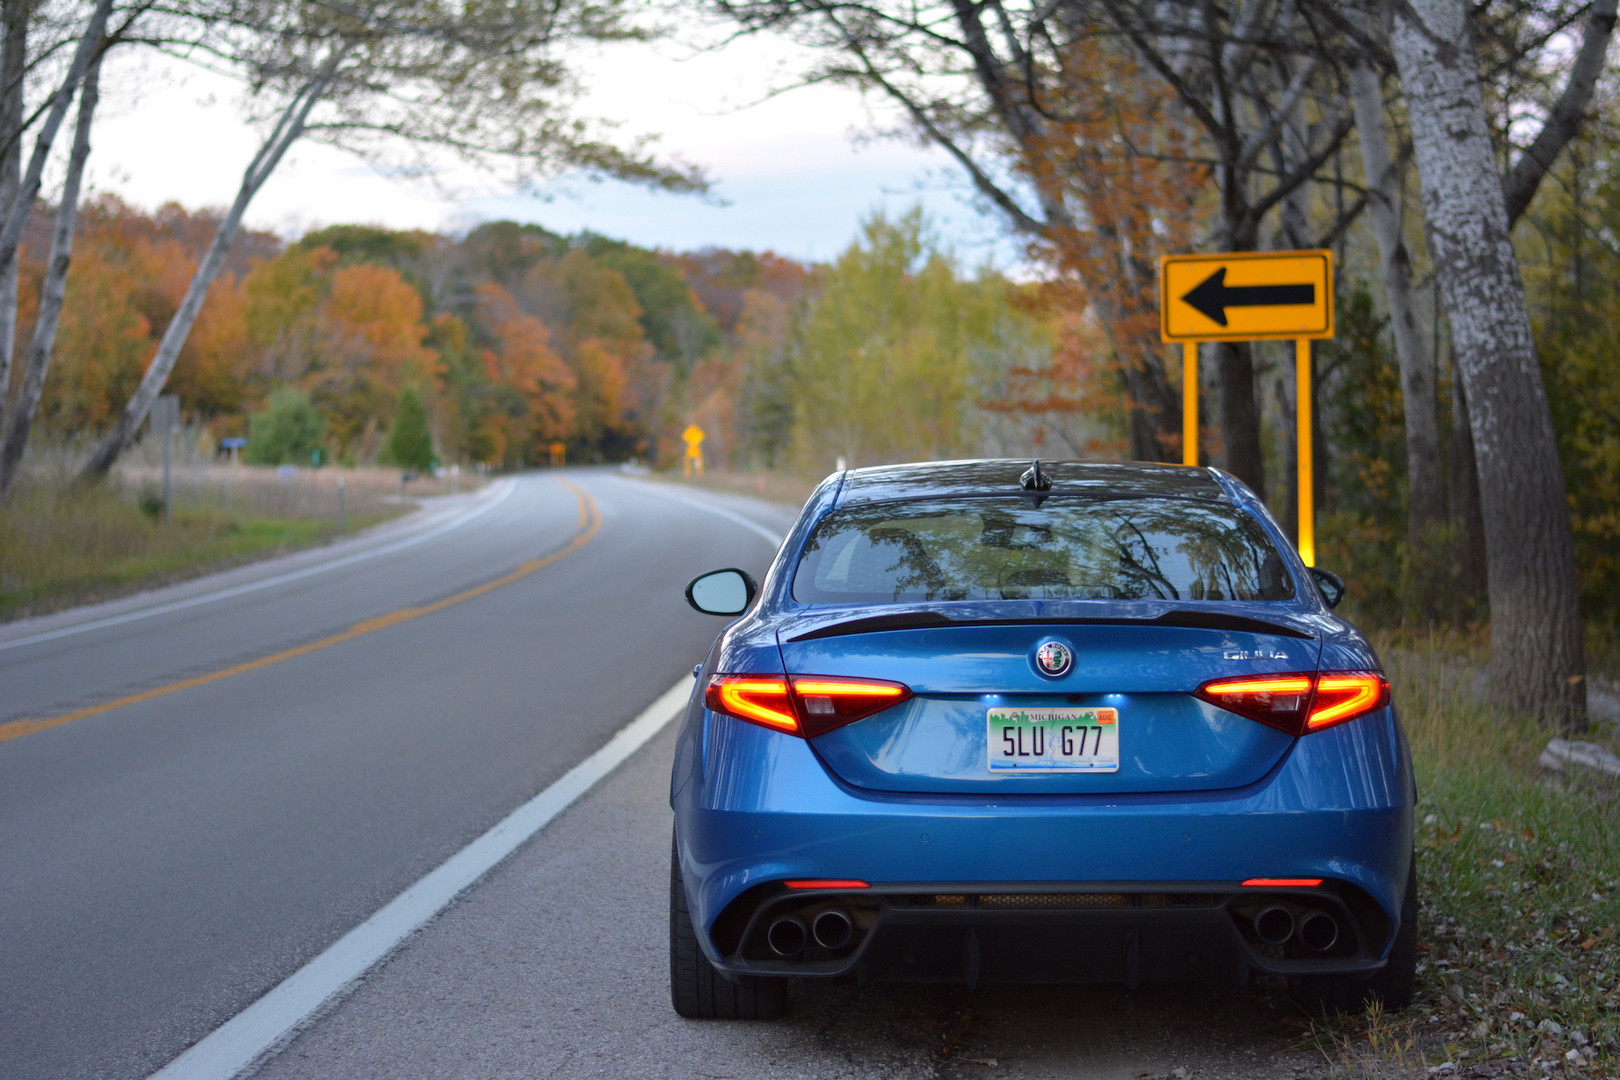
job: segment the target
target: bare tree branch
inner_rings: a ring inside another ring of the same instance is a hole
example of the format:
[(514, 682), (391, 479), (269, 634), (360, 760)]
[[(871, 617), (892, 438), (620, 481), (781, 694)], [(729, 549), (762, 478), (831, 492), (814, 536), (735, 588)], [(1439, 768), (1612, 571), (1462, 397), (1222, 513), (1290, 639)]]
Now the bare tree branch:
[(1542, 180), (1561, 151), (1578, 133), (1585, 120), (1616, 24), (1617, 0), (1595, 0), (1591, 7), (1580, 48), (1572, 64), (1564, 89), (1532, 143), (1520, 155), (1503, 182), (1509, 226), (1519, 219), (1532, 200)]

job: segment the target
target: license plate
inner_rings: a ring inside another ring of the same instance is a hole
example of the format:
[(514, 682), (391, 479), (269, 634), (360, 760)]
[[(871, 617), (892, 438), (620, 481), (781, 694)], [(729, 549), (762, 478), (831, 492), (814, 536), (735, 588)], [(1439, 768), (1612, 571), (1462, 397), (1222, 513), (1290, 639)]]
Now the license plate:
[(988, 768), (997, 772), (1113, 772), (1119, 769), (1119, 715), (1115, 708), (1008, 708), (989, 709), (987, 715)]

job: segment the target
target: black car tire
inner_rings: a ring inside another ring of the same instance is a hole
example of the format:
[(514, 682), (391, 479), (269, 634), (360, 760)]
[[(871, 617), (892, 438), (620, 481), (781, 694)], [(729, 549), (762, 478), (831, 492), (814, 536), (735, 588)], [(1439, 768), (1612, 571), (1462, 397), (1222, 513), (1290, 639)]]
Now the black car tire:
[(1418, 896), (1417, 873), (1414, 855), (1402, 904), (1400, 924), (1385, 967), (1370, 976), (1318, 975), (1300, 977), (1295, 988), (1295, 997), (1308, 1009), (1320, 1015), (1356, 1012), (1375, 1001), (1379, 1002), (1385, 1012), (1397, 1012), (1409, 1006), (1414, 998), (1418, 949)]
[(673, 1007), (680, 1016), (687, 1018), (753, 1020), (777, 1019), (785, 1012), (787, 979), (763, 977), (728, 977), (711, 964), (700, 948), (690, 916), (676, 847), (672, 841), (670, 884), (670, 984)]

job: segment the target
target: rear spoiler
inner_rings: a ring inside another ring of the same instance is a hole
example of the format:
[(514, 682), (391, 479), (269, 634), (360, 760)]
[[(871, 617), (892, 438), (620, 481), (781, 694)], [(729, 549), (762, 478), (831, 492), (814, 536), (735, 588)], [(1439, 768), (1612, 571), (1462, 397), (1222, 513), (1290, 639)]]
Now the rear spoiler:
[(1150, 618), (1122, 616), (1106, 617), (1078, 617), (1012, 618), (976, 617), (953, 619), (935, 611), (914, 611), (872, 616), (864, 616), (820, 626), (785, 638), (793, 642), (856, 634), (900, 630), (970, 626), (1008, 626), (1125, 625), (1192, 628), (1268, 634), (1314, 641), (1315, 635), (1284, 623), (1233, 613), (1229, 614), (1215, 611), (1177, 609)]

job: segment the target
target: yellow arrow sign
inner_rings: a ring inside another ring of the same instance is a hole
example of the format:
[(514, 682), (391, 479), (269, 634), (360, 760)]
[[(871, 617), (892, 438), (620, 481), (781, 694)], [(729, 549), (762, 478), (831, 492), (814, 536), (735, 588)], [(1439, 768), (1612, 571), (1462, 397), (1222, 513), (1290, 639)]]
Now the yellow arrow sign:
[(1166, 342), (1186, 341), (1327, 338), (1333, 337), (1332, 256), (1328, 250), (1167, 256), (1160, 258), (1161, 334)]
[(682, 438), (690, 447), (694, 448), (700, 444), (704, 440), (706, 433), (699, 427), (694, 424), (689, 426), (682, 434)]

